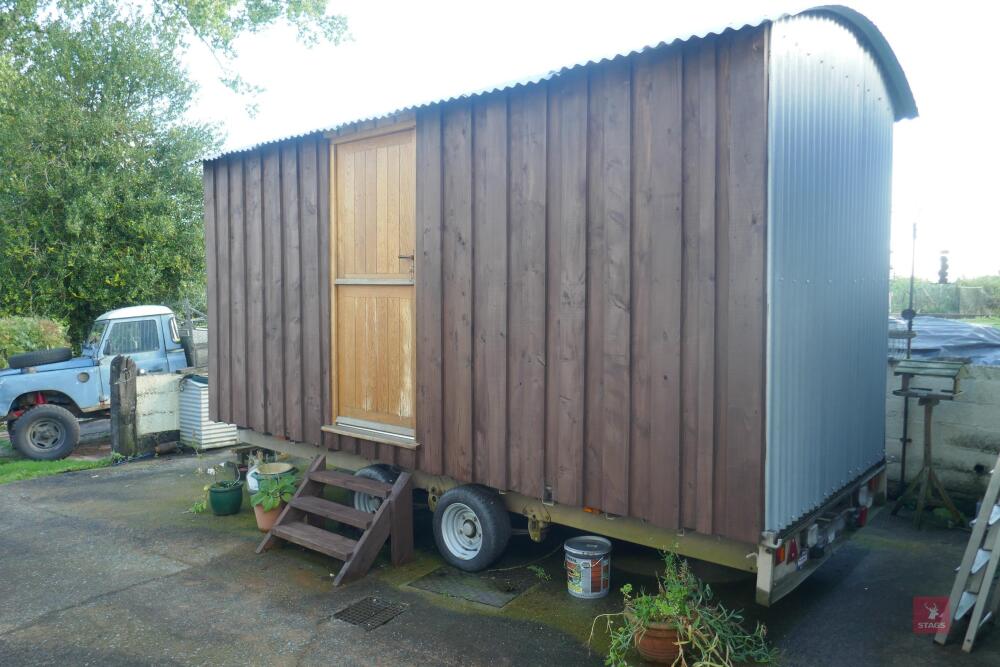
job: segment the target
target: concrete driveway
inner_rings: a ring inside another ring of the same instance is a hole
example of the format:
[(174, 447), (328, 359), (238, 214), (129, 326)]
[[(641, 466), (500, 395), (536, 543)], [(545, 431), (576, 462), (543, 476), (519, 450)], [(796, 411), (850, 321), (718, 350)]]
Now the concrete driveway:
[[(334, 590), (331, 583), (337, 562), (290, 546), (258, 556), (252, 552), (260, 537), (248, 508), (234, 517), (185, 514), (209, 478), (194, 473), (224, 456), (168, 458), (0, 486), (0, 665), (265, 665), (601, 665), (601, 657), (585, 647), (593, 615), (621, 608), (616, 595), (595, 603), (573, 600), (566, 595), (558, 550), (560, 534), (541, 546), (516, 537), (501, 569), (539, 560), (551, 580), (534, 583), (501, 609), (417, 589), (415, 581), (442, 565), (429, 543), (426, 512), (418, 515), (418, 556), (415, 562), (396, 570), (382, 563), (365, 580)], [(882, 514), (801, 588), (772, 610), (751, 606), (752, 584), (743, 582), (715, 587), (722, 599), (767, 622), (787, 665), (976, 665), (1000, 665), (1000, 632), (985, 637), (971, 656), (954, 646), (941, 648), (910, 631), (912, 596), (947, 594), (953, 565), (961, 555), (965, 535), (954, 531), (912, 531), (907, 522)], [(401, 615), (368, 632), (332, 617), (345, 606), (369, 596), (408, 605)], [(656, 554), (617, 544), (613, 588), (627, 580), (649, 585)]]

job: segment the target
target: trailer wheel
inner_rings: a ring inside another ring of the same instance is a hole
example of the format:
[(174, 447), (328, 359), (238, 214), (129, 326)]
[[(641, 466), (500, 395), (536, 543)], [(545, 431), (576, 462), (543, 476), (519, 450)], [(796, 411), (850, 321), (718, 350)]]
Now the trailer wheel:
[(12, 432), (12, 445), (26, 457), (37, 460), (58, 460), (66, 457), (74, 450), (79, 440), (79, 425), (75, 417), (66, 409), (54, 404), (43, 404), (32, 408), (18, 418)]
[[(395, 483), (399, 473), (390, 466), (385, 464), (375, 464), (361, 469), (355, 472), (355, 476), (366, 478), (386, 483), (391, 485)], [(360, 492), (353, 492), (352, 502), (355, 509), (364, 512), (375, 513), (382, 503), (382, 499), (376, 496)]]
[(510, 518), (502, 499), (495, 491), (481, 485), (466, 485), (450, 489), (441, 496), (436, 505), (433, 522), (434, 537), (438, 550), (448, 563), (464, 571), (475, 572), (485, 569), (497, 560), (506, 548), (511, 534)]

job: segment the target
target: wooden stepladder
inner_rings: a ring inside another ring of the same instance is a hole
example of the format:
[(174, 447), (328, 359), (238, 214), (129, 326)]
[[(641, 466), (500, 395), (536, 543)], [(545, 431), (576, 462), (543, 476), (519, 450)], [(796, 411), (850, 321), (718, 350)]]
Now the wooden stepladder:
[(966, 653), (971, 651), (978, 633), (985, 624), (994, 619), (1000, 606), (1000, 583), (995, 582), (1000, 558), (1000, 480), (1000, 456), (998, 458), (977, 517), (972, 524), (972, 533), (950, 594), (948, 610), (951, 615), (950, 629), (939, 631), (935, 636), (935, 642), (944, 645), (949, 637), (949, 630), (971, 612), (962, 648)]
[[(393, 485), (327, 469), (325, 457), (320, 455), (311, 464), (301, 484), (257, 549), (258, 554), (272, 547), (279, 538), (344, 561), (334, 581), (335, 586), (363, 577), (367, 573), (386, 540), (390, 540), (392, 564), (397, 565), (410, 561), (413, 555), (412, 502), (412, 480), (409, 473), (401, 472)], [(374, 515), (323, 498), (324, 486), (332, 486), (371, 495), (383, 499)], [(326, 519), (362, 529), (361, 538), (354, 540), (324, 528)]]

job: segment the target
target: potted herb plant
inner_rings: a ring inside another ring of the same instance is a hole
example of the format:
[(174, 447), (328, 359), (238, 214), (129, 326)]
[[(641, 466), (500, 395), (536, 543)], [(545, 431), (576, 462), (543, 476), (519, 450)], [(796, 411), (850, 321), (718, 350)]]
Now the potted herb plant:
[(238, 513), (242, 507), (244, 482), (240, 480), (216, 481), (208, 487), (209, 497), (209, 504), (213, 513), (218, 516), (232, 515)]
[(650, 662), (678, 667), (734, 667), (739, 665), (772, 664), (777, 661), (777, 651), (767, 644), (765, 627), (760, 623), (752, 633), (742, 628), (743, 615), (712, 602), (712, 590), (697, 578), (686, 562), (671, 552), (663, 555), (665, 567), (657, 582), (659, 588), (655, 594), (640, 593), (634, 596), (631, 584), (623, 586), (624, 609), (621, 613), (600, 615), (595, 621), (606, 620), (610, 643), (605, 663), (612, 667), (628, 666), (627, 657), (633, 646), (642, 658)]
[(269, 531), (278, 517), (287, 502), (291, 501), (297, 487), (295, 479), (291, 475), (272, 478), (264, 478), (260, 480), (258, 491), (251, 496), (251, 501), (259, 530), (263, 532)]

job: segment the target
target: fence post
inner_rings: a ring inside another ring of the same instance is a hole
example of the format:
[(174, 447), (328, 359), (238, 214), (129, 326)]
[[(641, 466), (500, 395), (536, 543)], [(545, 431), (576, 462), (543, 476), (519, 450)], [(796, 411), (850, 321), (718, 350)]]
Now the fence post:
[(126, 457), (133, 457), (138, 453), (137, 448), (138, 441), (136, 423), (136, 382), (137, 370), (134, 361), (128, 357), (120, 355), (113, 359), (110, 369), (111, 425), (111, 435), (112, 451)]

